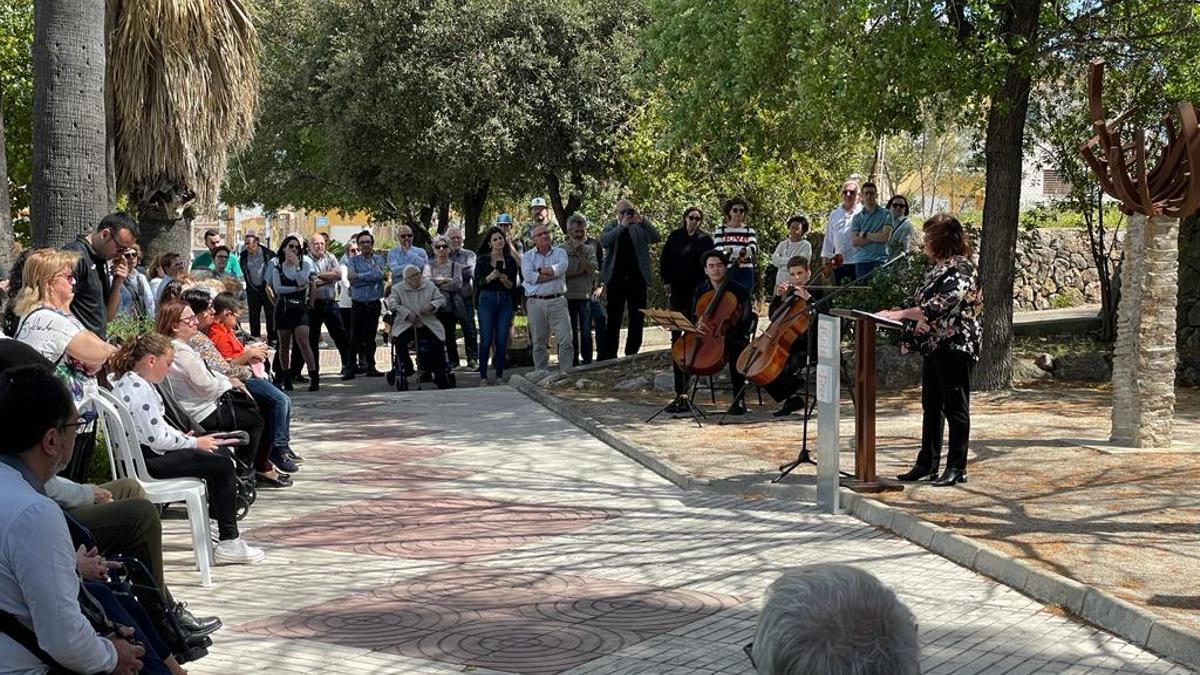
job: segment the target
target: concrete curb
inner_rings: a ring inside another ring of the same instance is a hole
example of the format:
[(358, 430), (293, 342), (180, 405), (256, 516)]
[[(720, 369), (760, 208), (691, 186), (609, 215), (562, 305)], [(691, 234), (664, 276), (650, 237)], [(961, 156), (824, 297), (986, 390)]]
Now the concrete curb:
[[(1134, 644), (1190, 667), (1200, 669), (1200, 633), (1161, 617), (1108, 593), (1037, 567), (864, 495), (842, 488), (838, 497), (845, 512), (871, 525), (879, 527), (1048, 605), (1056, 605), (1076, 616)], [(625, 455), (683, 489), (808, 501), (816, 501), (816, 489), (814, 485), (761, 483), (747, 485), (732, 485), (695, 477), (678, 465), (657, 457), (593, 419), (579, 413), (558, 398), (519, 375), (513, 375), (509, 385)]]

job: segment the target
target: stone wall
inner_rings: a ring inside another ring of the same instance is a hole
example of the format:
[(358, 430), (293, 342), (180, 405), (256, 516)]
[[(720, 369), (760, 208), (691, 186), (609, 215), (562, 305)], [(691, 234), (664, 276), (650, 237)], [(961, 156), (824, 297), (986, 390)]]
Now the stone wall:
[[(1086, 232), (1073, 229), (1040, 229), (1021, 233), (1017, 246), (1014, 286), (1014, 310), (1041, 310), (1059, 307), (1101, 303), (1099, 276), (1094, 265)], [(1113, 256), (1119, 258), (1121, 244), (1119, 240)]]

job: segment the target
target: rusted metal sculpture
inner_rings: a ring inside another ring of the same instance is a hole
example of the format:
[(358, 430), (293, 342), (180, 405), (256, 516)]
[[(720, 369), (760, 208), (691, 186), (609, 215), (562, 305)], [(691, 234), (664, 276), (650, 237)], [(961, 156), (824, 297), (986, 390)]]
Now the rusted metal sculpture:
[(1122, 143), (1119, 133), (1121, 126), (1138, 110), (1133, 107), (1111, 121), (1107, 121), (1102, 102), (1102, 89), (1105, 64), (1104, 59), (1096, 59), (1089, 67), (1089, 109), (1096, 135), (1080, 147), (1080, 152), (1098, 179), (1103, 190), (1119, 201), (1119, 208), (1128, 215), (1139, 213), (1149, 217), (1164, 216), (1172, 218), (1188, 217), (1200, 207), (1200, 128), (1197, 123), (1197, 109), (1191, 102), (1177, 104), (1178, 127), (1170, 114), (1163, 117), (1167, 141), (1154, 167), (1150, 168), (1147, 160), (1146, 135), (1143, 129), (1134, 129), (1131, 143)]

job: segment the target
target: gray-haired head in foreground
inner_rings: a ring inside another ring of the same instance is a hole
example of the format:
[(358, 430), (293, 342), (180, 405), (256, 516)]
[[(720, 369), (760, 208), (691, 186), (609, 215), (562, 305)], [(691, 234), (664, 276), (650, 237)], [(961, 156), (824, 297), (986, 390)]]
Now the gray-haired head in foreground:
[(845, 565), (817, 564), (792, 569), (784, 573), (767, 589), (758, 622), (752, 653), (757, 672), (763, 675), (907, 675), (920, 673), (917, 627), (913, 614), (890, 589), (868, 572)]

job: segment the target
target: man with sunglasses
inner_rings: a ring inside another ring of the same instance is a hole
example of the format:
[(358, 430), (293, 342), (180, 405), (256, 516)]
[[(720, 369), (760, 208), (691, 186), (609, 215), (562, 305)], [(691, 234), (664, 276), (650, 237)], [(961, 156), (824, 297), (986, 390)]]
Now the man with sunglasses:
[[(121, 290), (133, 267), (132, 263), (125, 260), (124, 253), (133, 249), (139, 234), (137, 223), (125, 213), (117, 212), (104, 217), (94, 232), (88, 235), (79, 234), (75, 240), (65, 245), (62, 249), (79, 253), (80, 257), (73, 271), (75, 279), (74, 294), (70, 307), (72, 314), (86, 329), (105, 340), (107, 323), (116, 317), (121, 302)], [(109, 262), (113, 262), (110, 276)]]
[(642, 340), (644, 317), (640, 310), (647, 307), (647, 293), (651, 278), (649, 244), (661, 241), (661, 236), (655, 227), (640, 213), (632, 202), (622, 198), (615, 203), (616, 219), (604, 227), (600, 240), (605, 252), (601, 273), (601, 282), (607, 288), (608, 298), (606, 334), (602, 344), (604, 352), (599, 357), (600, 361), (617, 357), (623, 314), (628, 307), (629, 324), (625, 350), (626, 356), (638, 353)]
[(855, 279), (855, 266), (857, 250), (851, 243), (853, 232), (851, 225), (853, 218), (862, 210), (862, 205), (858, 203), (859, 183), (853, 179), (843, 183), (841, 190), (842, 203), (830, 213), (827, 221), (821, 253), (822, 259), (828, 260), (838, 253), (843, 254), (843, 264), (834, 269), (834, 285), (840, 285)]
[(401, 225), (398, 229), (398, 245), (389, 250), (387, 257), (387, 266), (391, 273), (392, 284), (399, 283), (403, 278), (403, 271), (407, 266), (412, 265), (423, 270), (428, 262), (428, 255), (424, 248), (413, 246), (414, 236), (413, 230), (408, 225)]

